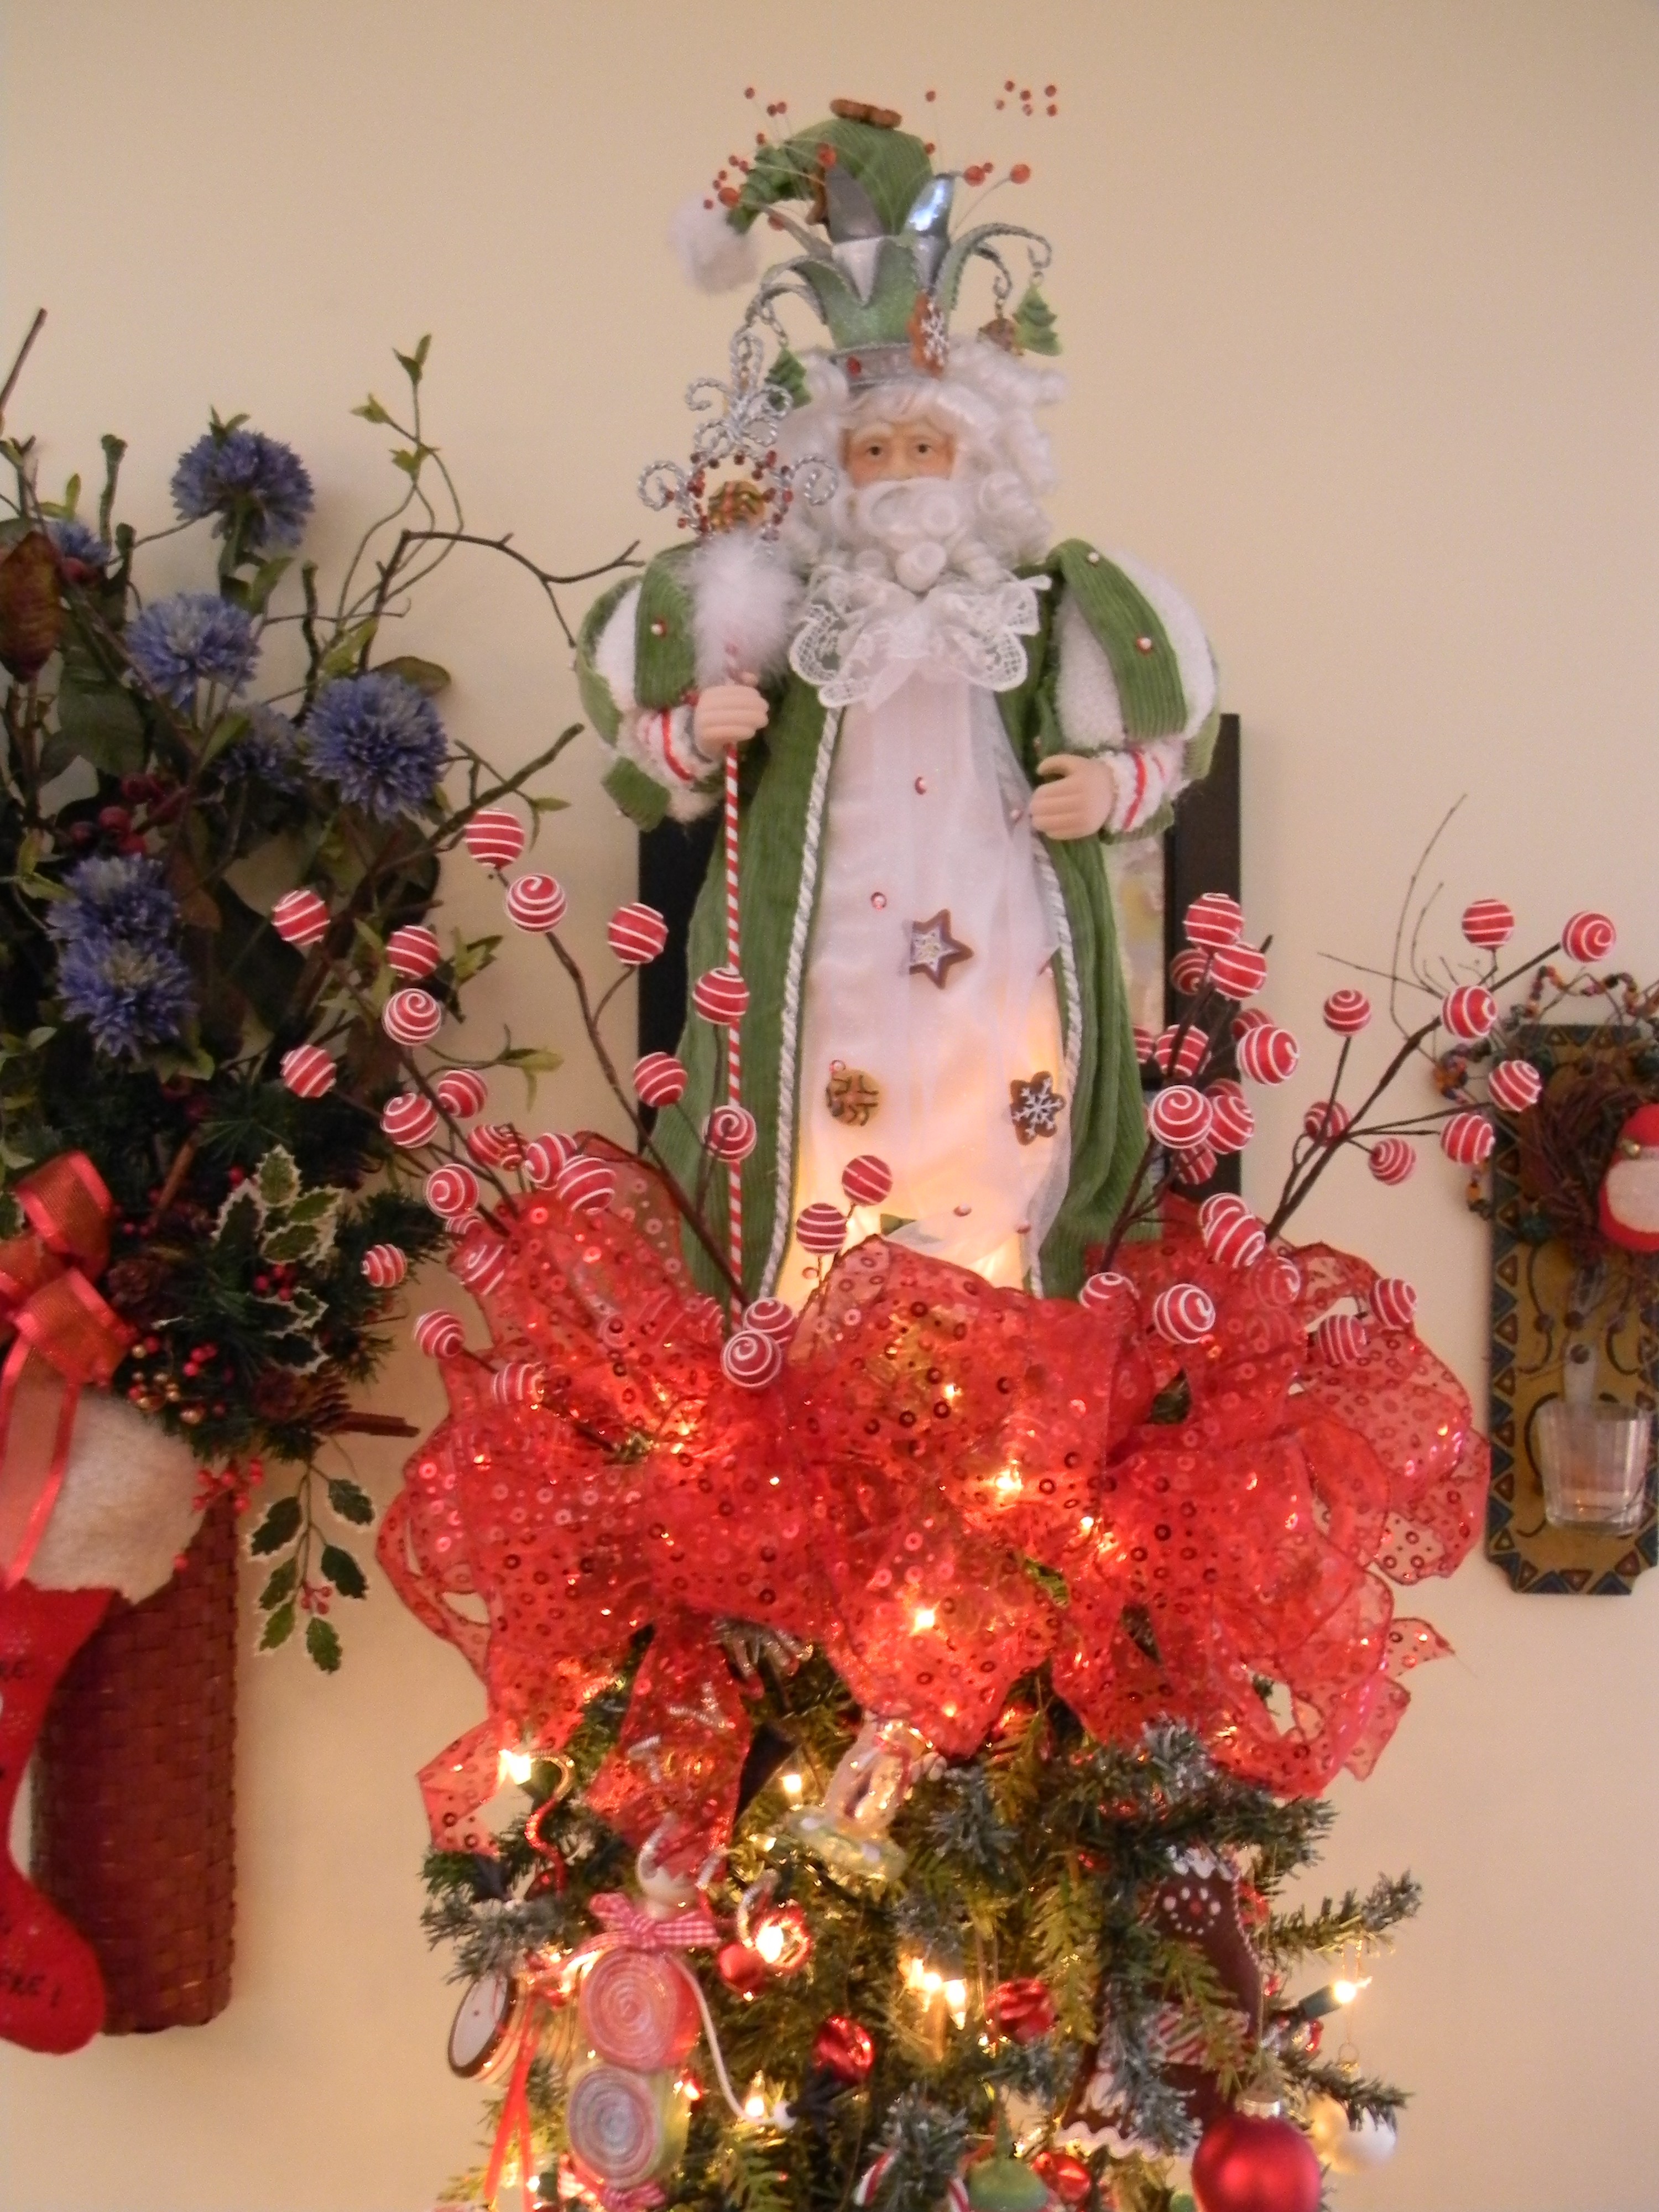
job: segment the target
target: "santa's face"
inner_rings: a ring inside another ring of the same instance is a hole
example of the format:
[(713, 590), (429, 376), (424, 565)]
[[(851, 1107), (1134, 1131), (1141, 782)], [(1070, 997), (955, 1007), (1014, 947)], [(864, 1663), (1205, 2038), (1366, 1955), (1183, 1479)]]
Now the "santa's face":
[(843, 471), (854, 488), (861, 489), (878, 483), (920, 477), (947, 477), (954, 471), (957, 442), (951, 433), (925, 413), (890, 422), (873, 418), (843, 434), (842, 460)]

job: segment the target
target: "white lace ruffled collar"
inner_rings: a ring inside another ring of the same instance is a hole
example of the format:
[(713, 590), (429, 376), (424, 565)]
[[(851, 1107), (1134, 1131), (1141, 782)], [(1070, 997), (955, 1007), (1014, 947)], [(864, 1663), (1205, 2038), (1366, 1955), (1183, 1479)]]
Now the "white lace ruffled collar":
[(922, 595), (914, 594), (890, 576), (837, 565), (823, 567), (814, 576), (788, 658), (793, 670), (817, 689), (825, 707), (878, 706), (914, 674), (960, 678), (997, 693), (1016, 689), (1028, 673), (1024, 637), (1036, 634), (1040, 625), (1038, 592), (1048, 580), (1008, 578), (984, 586), (961, 576), (947, 576)]

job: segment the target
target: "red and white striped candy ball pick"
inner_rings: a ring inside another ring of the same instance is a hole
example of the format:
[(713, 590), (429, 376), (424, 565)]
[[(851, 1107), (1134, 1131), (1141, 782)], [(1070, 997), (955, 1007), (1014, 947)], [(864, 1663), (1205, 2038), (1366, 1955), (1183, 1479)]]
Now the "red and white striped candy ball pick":
[(1147, 1123), (1152, 1135), (1159, 1144), (1177, 1151), (1189, 1151), (1204, 1143), (1208, 1138), (1214, 1109), (1209, 1099), (1190, 1085), (1175, 1084), (1155, 1093), (1147, 1108)]
[(1196, 1188), (1207, 1182), (1217, 1171), (1219, 1157), (1212, 1144), (1206, 1143), (1176, 1152), (1170, 1160), (1170, 1173), (1176, 1182), (1190, 1188)]
[(579, 1157), (568, 1163), (559, 1173), (554, 1186), (556, 1196), (574, 1211), (598, 1212), (608, 1207), (616, 1188), (615, 1170), (603, 1161)]
[(477, 1205), (480, 1193), (477, 1177), (468, 1166), (450, 1163), (436, 1168), (427, 1176), (422, 1192), (429, 1209), (447, 1221), (471, 1212)]
[(475, 1297), (487, 1297), (498, 1288), (507, 1272), (507, 1252), (502, 1239), (486, 1230), (471, 1232), (449, 1261), (450, 1270)]
[(429, 1099), (418, 1092), (398, 1093), (387, 1101), (381, 1112), (380, 1125), (386, 1137), (402, 1148), (415, 1149), (429, 1141), (438, 1124), (437, 1109)]
[(320, 1097), (334, 1088), (337, 1073), (335, 1062), (323, 1047), (305, 1044), (285, 1054), (280, 1065), (283, 1084), (298, 1097), (307, 1100)]
[(1212, 982), (1225, 996), (1238, 1001), (1253, 995), (1265, 986), (1268, 970), (1266, 955), (1258, 947), (1242, 942), (1218, 950), (1212, 957), (1211, 970)]
[(684, 1094), (689, 1079), (687, 1069), (677, 1057), (665, 1052), (655, 1051), (643, 1055), (635, 1064), (633, 1073), (635, 1091), (641, 1103), (657, 1109), (677, 1103)]
[(1209, 1049), (1208, 1038), (1202, 1030), (1189, 1024), (1171, 1024), (1157, 1037), (1152, 1054), (1160, 1072), (1182, 1078), (1193, 1076), (1203, 1064)]
[(1266, 1229), (1241, 1199), (1231, 1194), (1216, 1194), (1200, 1208), (1199, 1225), (1206, 1254), (1219, 1265), (1241, 1269), (1253, 1267), (1266, 1249)]
[(759, 1329), (744, 1327), (736, 1331), (722, 1348), (721, 1367), (727, 1378), (738, 1387), (753, 1389), (766, 1388), (781, 1372), (785, 1357), (782, 1345), (773, 1336)]
[(301, 949), (309, 949), (325, 936), (331, 921), (327, 906), (321, 896), (313, 890), (301, 887), (287, 894), (276, 902), (270, 916), (272, 926), (284, 941)]
[(1237, 1042), (1255, 1028), (1274, 1026), (1272, 1017), (1262, 1008), (1243, 1007), (1233, 1017), (1230, 1024), (1230, 1035)]
[(1170, 965), (1170, 980), (1176, 991), (1183, 997), (1194, 997), (1204, 985), (1207, 978), (1209, 963), (1206, 952), (1195, 947), (1187, 947), (1176, 953)]
[(1239, 1068), (1248, 1078), (1268, 1085), (1285, 1082), (1295, 1071), (1300, 1053), (1296, 1039), (1288, 1030), (1270, 1023), (1251, 1029), (1237, 1040), (1237, 1048)]
[(485, 806), (471, 817), (463, 830), (463, 840), (471, 855), (483, 866), (499, 869), (514, 864), (523, 853), (527, 841), (526, 829), (520, 818), (507, 809)]
[(1352, 1315), (1334, 1314), (1322, 1318), (1312, 1333), (1312, 1344), (1316, 1355), (1328, 1364), (1342, 1366), (1358, 1364), (1365, 1358), (1369, 1350), (1369, 1336), (1363, 1322)]
[(439, 963), (441, 949), (436, 933), (424, 925), (408, 925), (394, 930), (386, 941), (386, 958), (394, 973), (416, 981), (430, 974)]
[(443, 1020), (443, 1008), (438, 1000), (425, 990), (413, 987), (395, 991), (387, 1000), (382, 1014), (382, 1026), (395, 1042), (408, 1047), (427, 1043), (435, 1036)]
[(1202, 894), (1189, 905), (1183, 920), (1184, 934), (1193, 945), (1213, 950), (1236, 944), (1243, 935), (1244, 922), (1243, 912), (1237, 902), (1226, 894), (1214, 891)]
[(759, 1139), (756, 1117), (743, 1107), (723, 1103), (711, 1109), (704, 1138), (708, 1151), (714, 1158), (730, 1162), (744, 1160), (752, 1153)]
[(708, 969), (697, 978), (691, 994), (696, 1012), (711, 1023), (734, 1027), (741, 1022), (749, 1005), (749, 988), (739, 970), (728, 965)]
[(1611, 951), (1616, 940), (1616, 927), (1609, 917), (1595, 910), (1583, 910), (1571, 915), (1562, 929), (1561, 945), (1569, 957), (1583, 963), (1601, 960)]
[(648, 904), (635, 902), (623, 905), (614, 913), (608, 926), (607, 941), (615, 957), (626, 965), (642, 966), (655, 959), (665, 947), (669, 929), (664, 915)]
[(1460, 924), (1467, 941), (1480, 949), (1495, 950), (1509, 941), (1516, 928), (1515, 913), (1504, 901), (1494, 898), (1475, 899), (1464, 909)]
[(1379, 1278), (1371, 1289), (1368, 1301), (1372, 1316), (1385, 1328), (1404, 1331), (1413, 1329), (1419, 1295), (1409, 1281), (1402, 1278)]
[(892, 1170), (884, 1159), (874, 1154), (860, 1154), (847, 1163), (841, 1177), (843, 1192), (853, 1205), (878, 1205), (890, 1194), (893, 1181)]
[(1208, 1141), (1218, 1153), (1231, 1155), (1243, 1151), (1255, 1133), (1255, 1114), (1237, 1085), (1227, 1080), (1210, 1085), (1207, 1093), (1212, 1112)]
[(447, 1358), (460, 1352), (465, 1340), (464, 1328), (458, 1316), (447, 1310), (434, 1310), (422, 1313), (412, 1325), (412, 1334), (417, 1348), (426, 1356), (436, 1359)]
[(532, 1360), (518, 1360), (505, 1364), (491, 1378), (492, 1400), (500, 1406), (530, 1404), (533, 1408), (540, 1406), (545, 1385), (547, 1370), (543, 1363)]
[(1145, 1066), (1152, 1060), (1156, 1050), (1157, 1040), (1152, 1031), (1143, 1026), (1134, 1025), (1132, 1031), (1133, 1044), (1138, 1065)]
[(797, 1219), (795, 1233), (803, 1250), (822, 1257), (840, 1253), (848, 1228), (847, 1214), (829, 1201), (817, 1201), (803, 1209)]
[(1138, 1310), (1139, 1296), (1132, 1279), (1115, 1270), (1093, 1273), (1086, 1278), (1079, 1293), (1079, 1304), (1095, 1312), (1133, 1314)]
[(538, 1188), (553, 1188), (565, 1168), (578, 1157), (579, 1148), (573, 1139), (561, 1133), (542, 1133), (526, 1146), (524, 1163), (526, 1177)]
[(524, 1139), (512, 1123), (479, 1123), (467, 1133), (465, 1141), (470, 1154), (482, 1166), (489, 1169), (514, 1170), (521, 1164), (525, 1157)]
[(1312, 1102), (1304, 1113), (1302, 1124), (1304, 1134), (1315, 1142), (1327, 1144), (1340, 1139), (1350, 1126), (1351, 1117), (1348, 1109), (1336, 1101), (1321, 1099)]
[(1174, 1284), (1158, 1294), (1153, 1303), (1151, 1317), (1154, 1329), (1170, 1343), (1188, 1346), (1201, 1341), (1213, 1331), (1216, 1320), (1215, 1306), (1207, 1293), (1196, 1285)]
[(364, 1254), (362, 1263), (362, 1273), (372, 1287), (380, 1290), (392, 1289), (405, 1279), (408, 1270), (407, 1256), (401, 1248), (389, 1242), (371, 1246)]
[(1496, 1136), (1491, 1123), (1482, 1114), (1463, 1111), (1453, 1115), (1441, 1127), (1440, 1139), (1442, 1150), (1449, 1158), (1460, 1166), (1472, 1168), (1482, 1165), (1491, 1155)]
[(1380, 1182), (1390, 1186), (1401, 1184), (1412, 1174), (1417, 1163), (1416, 1149), (1407, 1139), (1391, 1136), (1380, 1139), (1371, 1147), (1369, 1157), (1370, 1173)]
[(1520, 1113), (1534, 1105), (1541, 1093), (1543, 1076), (1532, 1062), (1519, 1058), (1499, 1060), (1492, 1068), (1488, 1087), (1494, 1103), (1505, 1112)]
[(433, 1086), (437, 1101), (446, 1112), (458, 1120), (470, 1120), (482, 1112), (488, 1100), (488, 1084), (481, 1071), (469, 1068), (454, 1068), (445, 1071)]
[(1467, 984), (1457, 987), (1447, 994), (1442, 1002), (1441, 1020), (1450, 1035), (1462, 1042), (1475, 1042), (1487, 1036), (1497, 1023), (1498, 1009), (1492, 994), (1482, 985)]
[(782, 1343), (787, 1342), (794, 1332), (798, 1317), (785, 1301), (774, 1297), (767, 1297), (754, 1302), (745, 1309), (743, 1318), (745, 1326)]
[(1338, 1035), (1349, 1036), (1357, 1034), (1368, 1025), (1372, 1017), (1371, 1004), (1364, 992), (1353, 988), (1342, 988), (1330, 994), (1323, 1003), (1322, 1017), (1326, 1025)]
[(514, 878), (507, 886), (504, 905), (509, 919), (520, 928), (530, 933), (544, 933), (557, 927), (568, 910), (568, 896), (556, 878), (545, 873), (528, 873)]

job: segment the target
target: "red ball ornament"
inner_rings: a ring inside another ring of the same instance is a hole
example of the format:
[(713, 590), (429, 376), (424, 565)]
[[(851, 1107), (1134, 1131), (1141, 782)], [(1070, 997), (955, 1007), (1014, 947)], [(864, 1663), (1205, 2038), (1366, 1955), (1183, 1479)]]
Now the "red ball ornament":
[(1339, 1314), (1325, 1316), (1312, 1331), (1312, 1346), (1316, 1355), (1331, 1366), (1353, 1365), (1364, 1358), (1369, 1349), (1369, 1337), (1362, 1322), (1352, 1315)]
[(1046, 2184), (1054, 2197), (1068, 2209), (1080, 2206), (1089, 2198), (1093, 2184), (1088, 2166), (1079, 2159), (1069, 2152), (1050, 2148), (1036, 2153), (1029, 2160), (1031, 2169)]
[(1152, 1133), (1159, 1144), (1177, 1150), (1189, 1150), (1203, 1143), (1208, 1138), (1213, 1111), (1209, 1099), (1190, 1085), (1175, 1084), (1156, 1093), (1147, 1108), (1147, 1122)]
[(757, 1331), (781, 1343), (787, 1343), (793, 1333), (797, 1316), (785, 1301), (774, 1297), (764, 1297), (752, 1303), (745, 1309), (743, 1318), (745, 1328)]
[(335, 1063), (326, 1050), (319, 1046), (308, 1045), (295, 1048), (284, 1054), (281, 1065), (282, 1081), (297, 1097), (308, 1100), (322, 1097), (335, 1087), (337, 1072)]
[(536, 1188), (552, 1188), (566, 1166), (577, 1157), (578, 1148), (573, 1139), (559, 1133), (544, 1133), (531, 1141), (526, 1149), (525, 1167), (527, 1178)]
[(491, 1169), (515, 1169), (524, 1159), (524, 1141), (513, 1124), (504, 1123), (479, 1123), (468, 1132), (465, 1139), (469, 1153), (480, 1165)]
[(1302, 1125), (1305, 1135), (1314, 1141), (1323, 1144), (1332, 1142), (1340, 1138), (1350, 1126), (1351, 1115), (1347, 1109), (1337, 1102), (1322, 1099), (1312, 1102), (1304, 1113)]
[(429, 974), (439, 963), (441, 949), (436, 933), (422, 924), (401, 927), (392, 933), (386, 942), (386, 960), (396, 974), (416, 981)]
[(371, 1247), (365, 1252), (362, 1263), (362, 1273), (372, 1287), (382, 1290), (392, 1288), (403, 1281), (407, 1274), (408, 1264), (406, 1255), (396, 1244), (383, 1243)]
[(1561, 936), (1562, 949), (1573, 959), (1585, 963), (1603, 958), (1616, 941), (1616, 927), (1608, 916), (1591, 909), (1573, 914), (1563, 927)]
[(1496, 1136), (1492, 1123), (1482, 1115), (1473, 1111), (1456, 1114), (1443, 1125), (1440, 1134), (1441, 1148), (1447, 1157), (1458, 1165), (1472, 1169), (1482, 1165), (1491, 1155)]
[(1255, 1114), (1237, 1085), (1229, 1082), (1210, 1085), (1207, 1093), (1212, 1111), (1208, 1140), (1217, 1152), (1230, 1155), (1242, 1152), (1255, 1133)]
[(1418, 1294), (1409, 1281), (1401, 1278), (1379, 1278), (1370, 1291), (1369, 1304), (1372, 1316), (1385, 1329), (1408, 1330), (1413, 1328)]
[(307, 949), (319, 942), (328, 931), (330, 919), (327, 906), (319, 894), (311, 889), (296, 889), (277, 900), (270, 915), (272, 926), (283, 940), (301, 949)]
[(491, 1383), (491, 1397), (497, 1405), (540, 1404), (546, 1376), (546, 1368), (539, 1362), (521, 1360), (508, 1363), (495, 1372)]
[(1498, 1005), (1491, 992), (1480, 985), (1462, 985), (1447, 994), (1442, 1004), (1441, 1018), (1449, 1034), (1462, 1042), (1474, 1042), (1488, 1035), (1498, 1020)]
[(456, 1164), (447, 1164), (434, 1170), (426, 1179), (424, 1189), (425, 1200), (433, 1212), (447, 1220), (465, 1213), (477, 1206), (479, 1194), (478, 1179), (470, 1168)]
[(578, 1157), (569, 1161), (559, 1172), (553, 1188), (557, 1199), (578, 1212), (598, 1212), (608, 1206), (616, 1189), (616, 1175), (611, 1168), (601, 1161)]
[(803, 1250), (818, 1256), (839, 1253), (845, 1240), (848, 1225), (846, 1214), (828, 1201), (819, 1201), (805, 1207), (796, 1220), (796, 1235)]
[(409, 1047), (427, 1043), (436, 1034), (443, 1020), (443, 1010), (438, 1000), (422, 988), (409, 988), (392, 993), (383, 1011), (381, 1025), (396, 1043)]
[(464, 1343), (464, 1329), (458, 1316), (445, 1310), (435, 1310), (421, 1314), (413, 1324), (412, 1334), (417, 1347), (426, 1357), (441, 1359), (451, 1357), (459, 1352)]
[(805, 1914), (799, 1905), (789, 1902), (763, 1913), (753, 1924), (750, 1939), (754, 1948), (771, 1972), (781, 1977), (788, 1977), (802, 1970), (809, 1961), (814, 1945)]
[(1294, 1072), (1299, 1058), (1299, 1047), (1291, 1033), (1271, 1023), (1249, 1029), (1237, 1042), (1237, 1054), (1240, 1068), (1247, 1077), (1266, 1085), (1275, 1085), (1288, 1079)]
[(660, 912), (646, 903), (630, 903), (619, 908), (612, 916), (607, 929), (607, 941), (615, 957), (628, 966), (643, 966), (656, 958), (666, 946), (669, 927)]
[(1129, 1277), (1115, 1271), (1091, 1273), (1085, 1281), (1079, 1293), (1079, 1303), (1088, 1309), (1099, 1312), (1135, 1310), (1139, 1303), (1134, 1285)]
[(1369, 1024), (1372, 1015), (1370, 1002), (1364, 993), (1356, 988), (1345, 988), (1330, 994), (1323, 1004), (1322, 1015), (1326, 1025), (1337, 1034), (1348, 1036), (1358, 1033)]
[(447, 1113), (459, 1120), (469, 1119), (481, 1113), (488, 1099), (487, 1082), (480, 1072), (471, 1069), (450, 1069), (439, 1077), (434, 1086), (436, 1100)]
[(1243, 911), (1237, 901), (1223, 892), (1206, 892), (1190, 903), (1183, 920), (1184, 933), (1191, 943), (1211, 950), (1232, 945), (1241, 939), (1244, 926)]
[(1264, 987), (1268, 971), (1266, 955), (1258, 948), (1243, 942), (1218, 950), (1212, 957), (1211, 975), (1217, 988), (1227, 997), (1238, 1000), (1252, 995)]
[(1153, 1056), (1162, 1073), (1184, 1078), (1194, 1074), (1205, 1060), (1209, 1048), (1207, 1037), (1201, 1030), (1174, 1023), (1165, 1029), (1154, 1042)]
[(526, 848), (527, 833), (518, 816), (506, 809), (489, 807), (479, 810), (465, 824), (462, 837), (471, 855), (482, 865), (500, 869), (516, 861)]
[(519, 928), (532, 933), (544, 933), (557, 927), (568, 910), (568, 896), (562, 886), (550, 874), (530, 873), (514, 878), (507, 887), (505, 902), (507, 916)]
[(1273, 1026), (1271, 1016), (1263, 1009), (1245, 1007), (1233, 1017), (1230, 1024), (1230, 1034), (1235, 1041), (1240, 1040), (1254, 1029)]
[(696, 1012), (713, 1024), (735, 1026), (741, 1022), (749, 1003), (749, 988), (739, 970), (727, 965), (705, 971), (693, 986), (692, 999)]
[(849, 2087), (858, 2087), (868, 2079), (875, 2063), (875, 2047), (872, 2036), (860, 2022), (847, 2015), (830, 2015), (823, 2021), (815, 2037), (811, 2050), (812, 2062)]
[(1170, 980), (1176, 991), (1182, 996), (1190, 997), (1196, 994), (1206, 981), (1209, 965), (1208, 957), (1205, 952), (1189, 946), (1177, 953), (1170, 964)]
[(768, 1969), (765, 1963), (751, 1948), (739, 1942), (731, 1942), (721, 1947), (716, 1955), (717, 1971), (725, 1984), (739, 1996), (754, 1996), (763, 1987), (768, 1978)]
[(384, 1133), (394, 1143), (404, 1148), (416, 1148), (427, 1143), (437, 1127), (437, 1109), (431, 1101), (420, 1093), (399, 1093), (387, 1101), (382, 1110), (380, 1122)]
[(1200, 1287), (1189, 1284), (1175, 1284), (1163, 1291), (1152, 1303), (1152, 1321), (1156, 1332), (1171, 1344), (1188, 1346), (1202, 1340), (1214, 1329), (1217, 1311), (1209, 1296)]
[(705, 1133), (706, 1147), (714, 1158), (729, 1162), (741, 1161), (753, 1153), (758, 1140), (758, 1127), (755, 1116), (740, 1105), (726, 1104), (715, 1107), (709, 1114)]
[(474, 1297), (486, 1297), (498, 1288), (507, 1272), (507, 1251), (501, 1238), (487, 1230), (473, 1231), (449, 1261), (452, 1273)]
[(1542, 1091), (1542, 1077), (1537, 1067), (1526, 1060), (1514, 1059), (1500, 1060), (1492, 1066), (1488, 1083), (1492, 1103), (1506, 1112), (1520, 1113), (1535, 1103)]
[(652, 1108), (662, 1108), (677, 1103), (684, 1096), (689, 1079), (687, 1069), (674, 1055), (660, 1050), (644, 1054), (635, 1064), (634, 1071), (635, 1087), (641, 1103)]
[(1192, 2189), (1200, 2212), (1319, 2212), (1323, 2187), (1319, 2160), (1302, 2131), (1285, 2119), (1228, 2111), (1218, 2114), (1205, 2130), (1192, 2161)]
[(784, 1349), (776, 1338), (757, 1328), (744, 1328), (736, 1330), (724, 1346), (721, 1357), (722, 1370), (729, 1380), (742, 1389), (757, 1389), (766, 1388), (781, 1372), (784, 1364)]
[(1174, 1182), (1190, 1188), (1195, 1188), (1208, 1182), (1216, 1172), (1218, 1163), (1218, 1153), (1211, 1144), (1205, 1143), (1176, 1152), (1171, 1159), (1170, 1172)]
[(1514, 933), (1516, 918), (1509, 905), (1495, 897), (1474, 900), (1463, 911), (1461, 927), (1467, 941), (1478, 947), (1490, 950), (1503, 946)]
[(874, 1154), (861, 1154), (850, 1160), (842, 1170), (842, 1188), (850, 1202), (855, 1205), (877, 1205), (890, 1194), (893, 1180), (891, 1170), (884, 1160)]
[(1397, 1137), (1387, 1137), (1378, 1140), (1371, 1149), (1369, 1159), (1370, 1171), (1376, 1179), (1386, 1185), (1397, 1185), (1407, 1179), (1417, 1164), (1416, 1150), (1407, 1139)]
[(1231, 1194), (1218, 1194), (1200, 1208), (1200, 1228), (1206, 1253), (1217, 1264), (1241, 1270), (1255, 1266), (1266, 1249), (1266, 1228), (1242, 1201)]
[(994, 1986), (984, 2002), (987, 2024), (996, 2033), (1021, 2043), (1028, 2043), (1048, 2033), (1054, 2027), (1056, 2015), (1053, 1999), (1045, 1984), (1039, 1978), (1029, 1977), (1009, 1979)]

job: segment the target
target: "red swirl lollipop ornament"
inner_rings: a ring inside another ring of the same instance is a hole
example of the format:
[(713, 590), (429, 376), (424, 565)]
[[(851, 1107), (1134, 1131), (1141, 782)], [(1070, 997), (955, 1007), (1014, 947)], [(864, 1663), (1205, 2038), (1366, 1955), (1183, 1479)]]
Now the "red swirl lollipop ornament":
[(530, 873), (514, 878), (507, 887), (505, 902), (507, 914), (515, 926), (529, 933), (545, 933), (556, 928), (568, 910), (568, 896), (556, 878), (545, 873)]
[(408, 1149), (416, 1149), (428, 1142), (438, 1125), (438, 1111), (433, 1102), (418, 1092), (398, 1093), (387, 1101), (381, 1112), (380, 1125), (385, 1134), (397, 1146)]
[(428, 1043), (436, 1034), (444, 1018), (441, 1004), (427, 991), (413, 986), (392, 994), (382, 1012), (382, 1027), (396, 1043), (407, 1047)]
[(1586, 963), (1604, 958), (1616, 942), (1616, 927), (1609, 917), (1597, 911), (1587, 910), (1573, 914), (1562, 927), (1561, 939), (1562, 948), (1573, 960)]
[(735, 1331), (721, 1350), (721, 1368), (727, 1379), (742, 1389), (757, 1390), (768, 1387), (783, 1371), (784, 1349), (777, 1337), (757, 1327), (745, 1327)]
[(615, 912), (607, 928), (607, 941), (615, 957), (626, 966), (642, 966), (654, 960), (665, 949), (669, 928), (664, 917), (655, 908), (638, 902), (623, 905)]
[(514, 863), (523, 853), (528, 836), (524, 824), (516, 815), (504, 808), (483, 807), (470, 818), (463, 831), (463, 840), (471, 856), (482, 866), (499, 869)]
[(435, 932), (422, 925), (408, 925), (393, 931), (386, 942), (387, 963), (397, 975), (417, 982), (437, 967), (442, 949)]

